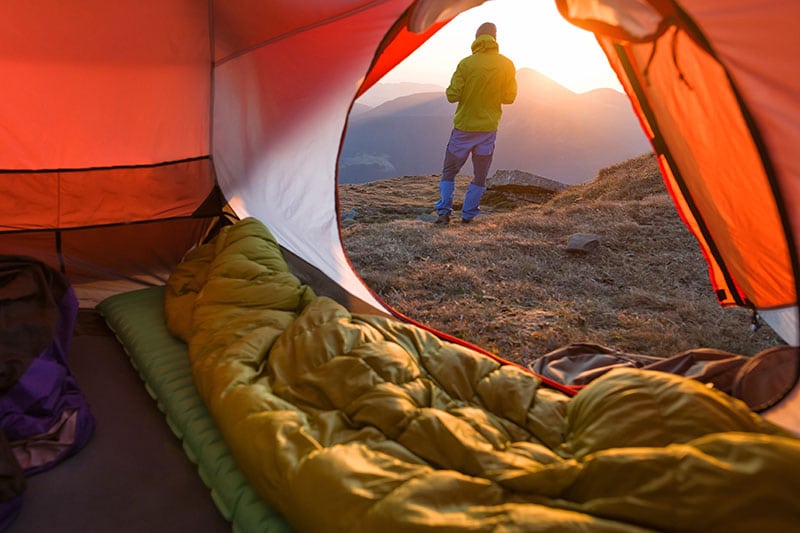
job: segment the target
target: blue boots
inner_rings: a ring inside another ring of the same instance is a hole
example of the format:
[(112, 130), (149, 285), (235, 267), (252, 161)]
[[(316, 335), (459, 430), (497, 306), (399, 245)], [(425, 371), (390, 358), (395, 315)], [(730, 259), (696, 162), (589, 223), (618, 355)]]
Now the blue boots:
[(486, 187), (478, 186), (471, 182), (465, 195), (462, 210), (462, 222), (468, 222), (470, 221), (479, 214), (480, 210), (479, 206), (480, 200), (486, 189)]
[(452, 210), (453, 197), (455, 188), (455, 181), (446, 181), (442, 180), (439, 184), (440, 192), (440, 200), (435, 205), (435, 209), (439, 215), (449, 215)]
[[(445, 224), (449, 222), (450, 215), (452, 208), (455, 185), (455, 181), (440, 181), (440, 200), (436, 202), (435, 208), (439, 217), (437, 223)], [(479, 214), (480, 210), (479, 206), (481, 198), (487, 188), (470, 183), (468, 189), (465, 194), (462, 210), (462, 222), (469, 222)]]

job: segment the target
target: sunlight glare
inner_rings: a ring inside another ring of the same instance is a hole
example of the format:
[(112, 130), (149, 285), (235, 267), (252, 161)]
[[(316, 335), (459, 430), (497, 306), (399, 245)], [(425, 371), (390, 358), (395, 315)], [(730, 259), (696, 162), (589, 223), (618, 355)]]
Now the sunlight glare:
[(582, 92), (602, 87), (622, 90), (617, 78), (592, 33), (573, 26), (560, 16), (553, 0), (489, 0), (482, 5), (464, 12), (441, 30), (384, 78), (383, 82), (401, 82), (432, 83), (446, 87), (459, 60), (469, 54), (475, 30), (482, 22), (491, 21), (497, 25), (500, 51), (514, 61), (517, 68), (531, 68), (573, 91)]

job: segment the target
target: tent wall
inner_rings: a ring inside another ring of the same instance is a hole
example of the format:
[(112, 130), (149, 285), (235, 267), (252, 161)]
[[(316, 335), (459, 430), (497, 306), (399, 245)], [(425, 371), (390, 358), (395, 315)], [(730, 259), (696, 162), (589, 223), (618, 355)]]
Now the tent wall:
[[(0, 178), (9, 194), (0, 200), (0, 251), (31, 254), (66, 272), (73, 281), (116, 277), (133, 282), (160, 282), (183, 253), (214, 223), (225, 198), (240, 216), (257, 216), (273, 228), (281, 244), (350, 292), (378, 308), (382, 307), (353, 272), (339, 240), (335, 198), (337, 156), (349, 108), (383, 40), (411, 4), (411, 0), (316, 2), (198, 2), (194, 0), (98, 1), (37, 0), (0, 8), (0, 35), (5, 45), (0, 53), (0, 73), (8, 81), (0, 90)], [(427, 37), (406, 33), (382, 64), (386, 70)], [(87, 294), (77, 289), (84, 304), (103, 295)], [(226, 198), (216, 195), (217, 179)], [(127, 230), (116, 226), (131, 224), (136, 228)]]
[(56, 0), (5, 3), (0, 20), (0, 35), (3, 43), (0, 66), (4, 81), (0, 96), (0, 168), (16, 170), (74, 169), (150, 164), (188, 159), (208, 154), (208, 128), (210, 99), (208, 7), (204, 2), (145, 0), (63, 2)]
[(31, 230), (80, 227), (90, 225), (104, 225), (181, 217), (194, 212), (214, 190), (214, 175), (209, 159), (203, 158), (194, 160), (162, 165), (97, 169), (62, 170), (27, 172), (3, 172), (0, 179), (9, 186), (0, 199), (0, 231)]
[[(797, 97), (800, 87), (800, 67), (796, 55), (800, 47), (800, 37), (795, 22), (800, 16), (800, 5), (796, 2), (762, 2), (754, 0), (694, 0), (685, 3), (684, 10), (698, 25), (727, 71), (745, 112), (781, 217), (779, 224), (764, 218), (770, 216), (769, 200), (751, 196), (745, 182), (737, 182), (739, 193), (736, 197), (740, 209), (753, 213), (749, 218), (752, 224), (735, 227), (731, 238), (748, 258), (751, 269), (760, 272), (754, 283), (758, 285), (751, 299), (771, 325), (791, 344), (800, 345), (800, 331), (797, 318), (798, 282), (800, 278), (798, 251), (800, 247), (800, 166), (796, 154), (800, 141), (800, 102)], [(773, 236), (751, 252), (751, 242), (739, 240), (741, 232), (750, 236), (763, 226), (770, 228)], [(785, 321), (792, 323), (788, 328), (779, 326)], [(789, 239), (785, 247), (780, 244), (781, 239)], [(780, 257), (770, 261), (769, 255)]]
[(218, 215), (221, 202), (210, 157), (210, 67), (209, 10), (207, 3), (191, 1), (83, 1), (38, 0), (4, 4), (0, 18), (0, 74), (5, 82), (0, 87), (0, 179), (4, 191), (0, 198), (0, 252), (36, 256), (69, 275), (85, 305), (125, 286), (119, 281), (162, 282), (183, 253), (202, 236)]
[(83, 306), (90, 307), (108, 295), (140, 285), (162, 284), (185, 252), (201, 240), (218, 218), (225, 200), (216, 186), (210, 160), (204, 159), (154, 166), (99, 169), (0, 173), (0, 179), (8, 186), (0, 198), (0, 254), (32, 256), (58, 269), (69, 277)]
[[(245, 16), (229, 2), (216, 2), (214, 6), (215, 43), (217, 61), (214, 79), (213, 156), (221, 188), (239, 216), (255, 216), (265, 223), (284, 247), (313, 265), (354, 295), (378, 308), (382, 306), (354, 273), (341, 244), (336, 210), (336, 174), (339, 150), (350, 106), (373, 61), (374, 55), (383, 38), (411, 2), (406, 1), (362, 2), (319, 3), (319, 10), (295, 10), (295, 4), (271, 5), (271, 19), (282, 24), (264, 24), (262, 35), (255, 32), (252, 16)], [(228, 35), (244, 35), (235, 48)]]
[[(756, 145), (725, 73), (718, 63), (689, 38), (670, 28), (656, 43), (623, 46), (617, 45), (611, 51), (618, 67), (631, 77), (628, 89), (637, 99), (650, 128), (654, 130), (656, 150), (660, 152), (668, 187), (692, 231), (701, 238), (706, 256), (713, 261), (712, 280), (723, 303), (744, 303), (746, 298), (759, 306), (770, 307), (786, 303), (785, 296), (794, 294), (790, 260), (778, 212), (767, 175)], [(677, 54), (677, 65), (671, 54), (673, 45)]]

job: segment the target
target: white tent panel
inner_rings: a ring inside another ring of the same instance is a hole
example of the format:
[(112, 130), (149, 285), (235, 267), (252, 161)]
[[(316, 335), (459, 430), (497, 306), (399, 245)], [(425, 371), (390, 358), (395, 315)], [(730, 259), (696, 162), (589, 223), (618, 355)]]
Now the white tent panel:
[(215, 68), (213, 154), (220, 186), (239, 216), (253, 216), (264, 222), (282, 246), (319, 269), (353, 295), (379, 308), (383, 307), (353, 271), (341, 245), (336, 211), (330, 208), (336, 204), (336, 174), (339, 149), (350, 106), (371, 63), (376, 48), (393, 23), (402, 13), (405, 2), (389, 2), (287, 34), (219, 64)]
[(794, 305), (793, 307), (769, 310), (759, 310), (758, 313), (764, 320), (776, 333), (782, 337), (787, 344), (794, 346), (800, 346), (800, 332), (798, 322), (798, 308)]

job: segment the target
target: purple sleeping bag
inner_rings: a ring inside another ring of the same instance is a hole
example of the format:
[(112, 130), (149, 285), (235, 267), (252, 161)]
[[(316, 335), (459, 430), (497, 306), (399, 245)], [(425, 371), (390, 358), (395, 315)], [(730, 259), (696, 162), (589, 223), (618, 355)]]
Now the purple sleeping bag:
[(70, 284), (63, 275), (35, 259), (16, 256), (0, 256), (0, 434), (0, 440), (7, 441), (7, 446), (0, 446), (0, 531), (12, 521), (19, 511), (24, 483), (19, 479), (20, 473), (26, 476), (47, 470), (85, 446), (92, 434), (96, 422), (67, 362), (67, 356), (78, 313), (78, 303)]

